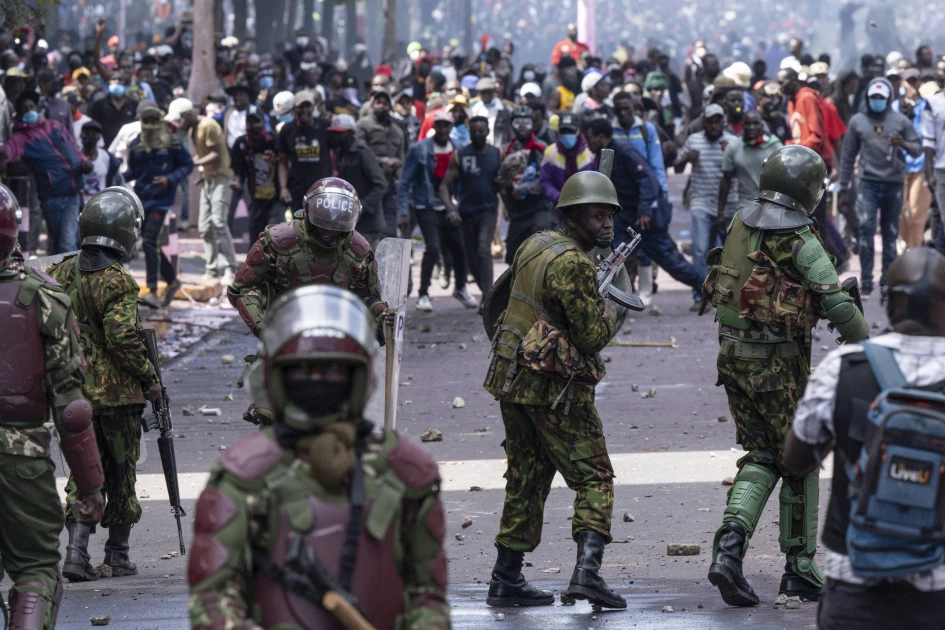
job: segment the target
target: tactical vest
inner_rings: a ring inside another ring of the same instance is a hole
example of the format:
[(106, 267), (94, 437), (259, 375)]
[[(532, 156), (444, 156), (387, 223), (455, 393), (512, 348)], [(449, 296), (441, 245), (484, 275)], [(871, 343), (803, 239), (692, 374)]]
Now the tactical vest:
[[(706, 257), (711, 268), (703, 286), (703, 299), (710, 302), (716, 309), (720, 335), (754, 343), (780, 343), (806, 334), (815, 321), (815, 317), (812, 294), (805, 281), (796, 280), (784, 272), (766, 252), (766, 240), (773, 236), (790, 238), (791, 233), (778, 233), (749, 228), (736, 213), (723, 248), (714, 248)], [(816, 239), (807, 225), (792, 231), (803, 240)]]
[(300, 220), (266, 227), (266, 235), (275, 258), (275, 265), (277, 276), (275, 284), (280, 287), (279, 293), (307, 284), (330, 284), (344, 288), (351, 288), (353, 283), (363, 281), (369, 271), (368, 266), (364, 259), (370, 251), (370, 244), (357, 232), (352, 232), (350, 239), (343, 251), (343, 255), (328, 263), (318, 263), (296, 229), (296, 225)]
[[(562, 233), (549, 231), (536, 234), (524, 243), (517, 253), (513, 266), (512, 286), (508, 307), (501, 317), (493, 341), (493, 361), (486, 379), (500, 395), (510, 391), (513, 381), (520, 370), (526, 367), (545, 376), (568, 383), (561, 394), (568, 390), (570, 403), (574, 387), (592, 388), (603, 372), (603, 365), (597, 366), (597, 357), (585, 357), (568, 342), (568, 323), (555, 321), (545, 308), (545, 279), (548, 266), (557, 258), (568, 252), (578, 252), (582, 255), (587, 255), (572, 238)], [(498, 357), (506, 359), (509, 364), (505, 375), (496, 375)], [(579, 383), (572, 383), (575, 376), (583, 377)]]
[(0, 281), (0, 328), (3, 332), (4, 360), (0, 361), (0, 424), (27, 428), (41, 425), (47, 418), (45, 347), (39, 328), (37, 292), (44, 283), (40, 276), (31, 272), (18, 274), (16, 281)]

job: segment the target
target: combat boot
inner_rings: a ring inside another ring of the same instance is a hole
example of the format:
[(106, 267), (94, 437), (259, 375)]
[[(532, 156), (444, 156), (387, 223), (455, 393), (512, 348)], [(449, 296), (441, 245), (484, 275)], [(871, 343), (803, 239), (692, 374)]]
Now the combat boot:
[(573, 575), (566, 595), (573, 599), (582, 599), (587, 600), (592, 604), (606, 608), (619, 609), (625, 609), (627, 605), (625, 599), (611, 590), (599, 573), (601, 566), (605, 543), (604, 537), (596, 532), (584, 530), (579, 532), (576, 538), (577, 546), (577, 559)]
[(524, 560), (524, 553), (510, 550), (496, 543), (497, 552), (497, 560), (493, 570), (486, 601), (487, 605), (494, 607), (535, 606), (550, 605), (554, 604), (554, 596), (552, 592), (535, 588), (527, 582), (521, 572)]
[(742, 570), (743, 557), (746, 549), (747, 535), (743, 526), (735, 522), (724, 523), (718, 534), (717, 551), (708, 575), (710, 583), (719, 588), (720, 593), (724, 601), (731, 606), (755, 606), (759, 604), (760, 600), (744, 576)]
[(67, 529), (69, 537), (66, 554), (61, 574), (71, 582), (94, 581), (99, 579), (99, 574), (91, 564), (88, 550), (90, 527), (79, 523), (69, 518), (67, 522)]
[(803, 601), (818, 601), (823, 590), (824, 580), (815, 562), (810, 558), (788, 554), (785, 570), (780, 582), (779, 593), (791, 597), (798, 597)]
[(129, 558), (129, 539), (132, 525), (125, 525), (113, 524), (109, 526), (109, 537), (105, 545), (105, 564), (111, 567), (112, 577), (120, 577), (137, 575), (137, 567)]

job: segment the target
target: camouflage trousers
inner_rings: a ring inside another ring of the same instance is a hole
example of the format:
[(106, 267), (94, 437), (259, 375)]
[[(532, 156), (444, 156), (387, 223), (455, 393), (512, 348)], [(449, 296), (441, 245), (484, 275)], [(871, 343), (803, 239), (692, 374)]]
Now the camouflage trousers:
[[(738, 470), (750, 462), (767, 468), (787, 486), (797, 498), (804, 495), (804, 477), (795, 477), (789, 474), (783, 463), (783, 450), (785, 438), (791, 429), (797, 404), (805, 389), (810, 373), (809, 363), (804, 353), (795, 347), (796, 353), (791, 356), (776, 355), (765, 359), (733, 357), (732, 342), (723, 341), (717, 364), (719, 378), (717, 384), (724, 385), (736, 430), (736, 440), (748, 453), (737, 461)], [(804, 528), (804, 507), (798, 503), (792, 510), (792, 531), (799, 532)], [(785, 347), (791, 344), (778, 344)]]
[(611, 518), (614, 500), (613, 469), (608, 455), (600, 418), (593, 403), (572, 403), (568, 415), (563, 414), (563, 405), (554, 410), (547, 407), (500, 402), (506, 435), (505, 448), (507, 456), (506, 495), (496, 542), (510, 550), (529, 552), (537, 547), (541, 539), (544, 506), (556, 472), (560, 472), (569, 488), (576, 492), (572, 525), (572, 536), (583, 530), (598, 532), (610, 542)]
[[(127, 525), (138, 523), (142, 512), (135, 490), (137, 462), (140, 454), (141, 426), (141, 406), (112, 408), (104, 411), (96, 411), (92, 421), (103, 466), (104, 476), (104, 490), (106, 505), (101, 526), (107, 528), (112, 524)], [(71, 519), (71, 503), (77, 499), (75, 484), (71, 476), (66, 487), (67, 499), (67, 508), (66, 517)]]
[(55, 467), (48, 457), (31, 457), (20, 455), (0, 454), (0, 495), (3, 507), (0, 511), (0, 580), (5, 570), (14, 582), (9, 594), (11, 599), (19, 592), (35, 592), (40, 594), (45, 603), (44, 628), (52, 628), (58, 598), (62, 595), (58, 565), (60, 560), (59, 537), (64, 525), (62, 509), (55, 482)]

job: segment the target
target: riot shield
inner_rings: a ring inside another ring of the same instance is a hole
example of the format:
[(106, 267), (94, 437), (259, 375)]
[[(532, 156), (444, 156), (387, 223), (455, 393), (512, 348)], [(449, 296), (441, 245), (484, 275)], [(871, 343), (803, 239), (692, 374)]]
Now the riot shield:
[(385, 325), (385, 360), (381, 362), (380, 357), (374, 363), (376, 386), (366, 408), (366, 416), (373, 419), (384, 417), (384, 427), (395, 428), (398, 399), (399, 375), (402, 356), (405, 322), (407, 291), (410, 272), (410, 261), (411, 243), (408, 239), (386, 238), (379, 243), (375, 253), (381, 287), (381, 298), (392, 308), (396, 310), (397, 316), (394, 325)]

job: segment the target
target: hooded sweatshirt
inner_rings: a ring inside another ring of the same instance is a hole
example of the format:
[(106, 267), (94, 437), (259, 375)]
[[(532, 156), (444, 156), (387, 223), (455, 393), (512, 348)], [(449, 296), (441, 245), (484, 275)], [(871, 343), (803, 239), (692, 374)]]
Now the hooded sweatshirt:
[(854, 165), (859, 154), (859, 177), (864, 180), (893, 183), (904, 183), (906, 163), (903, 156), (903, 152), (892, 146), (889, 140), (890, 134), (899, 133), (905, 141), (905, 151), (912, 155), (919, 155), (921, 151), (921, 141), (911, 121), (900, 113), (892, 109), (893, 92), (891, 82), (882, 77), (871, 80), (868, 84), (866, 94), (870, 93), (870, 87), (875, 83), (885, 83), (891, 96), (887, 99), (887, 108), (882, 112), (855, 113), (850, 119), (844, 140), (840, 174), (840, 184), (845, 187), (852, 182)]

